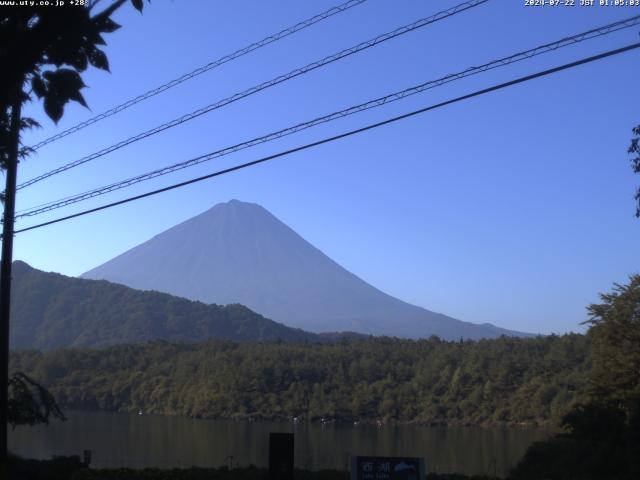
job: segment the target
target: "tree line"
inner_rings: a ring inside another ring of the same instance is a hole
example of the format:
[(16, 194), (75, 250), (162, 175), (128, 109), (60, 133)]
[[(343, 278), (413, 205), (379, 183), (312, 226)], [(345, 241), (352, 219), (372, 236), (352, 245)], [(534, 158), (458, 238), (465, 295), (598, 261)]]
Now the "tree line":
[(201, 343), (174, 343), (158, 341), (93, 349), (85, 348), (61, 349), (43, 353), (34, 349), (12, 353), (12, 370), (24, 372), (42, 382), (56, 398), (63, 408), (164, 414), (208, 418), (283, 420), (295, 417), (312, 421), (387, 421), (466, 425), (523, 424), (554, 424), (575, 404), (585, 398), (590, 360), (589, 339), (582, 334), (531, 338), (509, 338), (475, 341), (445, 342), (435, 337), (418, 341), (387, 338), (348, 340), (336, 343), (240, 343), (218, 340)]

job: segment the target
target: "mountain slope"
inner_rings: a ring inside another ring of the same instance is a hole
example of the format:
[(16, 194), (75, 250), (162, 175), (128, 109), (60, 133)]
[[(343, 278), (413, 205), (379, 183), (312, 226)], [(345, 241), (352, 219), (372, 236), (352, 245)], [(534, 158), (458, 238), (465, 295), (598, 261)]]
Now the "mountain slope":
[(104, 279), (139, 289), (156, 290), (203, 302), (220, 304), (239, 303), (284, 324), (313, 332), (332, 331), (352, 331), (361, 333), (416, 338), (437, 335), (445, 339), (494, 337), (519, 334), (487, 324), (479, 325), (461, 321), (411, 305), (388, 295), (365, 282), (336, 263), (259, 205), (234, 200), (215, 206), (207, 211), (165, 231), (117, 257), (85, 273), (83, 278)]
[(243, 306), (235, 304), (225, 306), (209, 305), (157, 292), (143, 292), (108, 282), (73, 278), (54, 273), (46, 273), (33, 268), (23, 262), (17, 261), (13, 267), (11, 343), (13, 349), (26, 348), (48, 349), (72, 346), (94, 346), (136, 342), (157, 339), (176, 341), (199, 341), (209, 338), (223, 338), (241, 341), (257, 340), (318, 341), (319, 337), (310, 333), (290, 328), (267, 319)]

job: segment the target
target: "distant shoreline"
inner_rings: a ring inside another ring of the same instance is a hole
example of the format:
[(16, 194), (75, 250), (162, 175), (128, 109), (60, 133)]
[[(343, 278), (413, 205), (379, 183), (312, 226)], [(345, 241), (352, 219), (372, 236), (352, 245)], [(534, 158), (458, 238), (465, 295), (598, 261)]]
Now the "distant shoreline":
[(513, 429), (536, 429), (545, 430), (551, 433), (557, 431), (558, 427), (549, 421), (542, 423), (509, 422), (476, 424), (469, 423), (441, 422), (402, 421), (393, 419), (379, 422), (374, 419), (367, 419), (356, 421), (341, 419), (328, 419), (324, 421), (317, 419), (312, 420), (300, 418), (296, 422), (292, 418), (276, 417), (198, 417), (176, 414), (152, 412), (139, 414), (137, 410), (109, 410), (74, 408), (68, 408), (62, 405), (63, 412), (86, 413), (101, 413), (105, 414), (175, 418), (180, 418), (188, 420), (241, 422), (256, 422), (273, 423), (285, 425), (302, 426), (310, 424), (316, 426), (322, 425), (344, 427), (350, 426), (357, 427), (377, 427), (382, 428), (392, 426), (409, 426), (425, 428), (463, 428), (494, 429), (498, 428)]

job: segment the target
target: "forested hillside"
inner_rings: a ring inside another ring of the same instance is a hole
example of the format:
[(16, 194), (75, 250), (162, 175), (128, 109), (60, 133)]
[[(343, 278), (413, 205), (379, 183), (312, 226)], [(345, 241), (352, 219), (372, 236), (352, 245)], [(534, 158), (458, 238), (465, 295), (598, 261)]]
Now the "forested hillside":
[(85, 280), (39, 271), (22, 262), (15, 262), (12, 301), (11, 347), (15, 349), (28, 348), (49, 349), (68, 346), (96, 346), (138, 342), (157, 339), (180, 341), (200, 341), (211, 338), (221, 338), (242, 341), (282, 340), (287, 341), (318, 340), (319, 336), (271, 321), (243, 306), (236, 304), (224, 306), (210, 305), (152, 291), (140, 291), (105, 281)]
[(589, 361), (588, 339), (580, 334), (526, 339), (504, 338), (474, 342), (444, 342), (435, 338), (417, 341), (381, 338), (332, 344), (240, 343), (214, 341), (198, 344), (176, 344), (161, 342), (93, 349), (67, 349), (48, 352), (25, 351), (13, 353), (11, 369), (23, 371), (44, 383), (65, 408), (96, 409), (126, 411), (218, 418), (288, 419), (295, 416), (315, 420), (364, 421), (389, 420), (405, 422), (464, 424), (539, 423), (556, 422), (576, 401), (584, 399)]

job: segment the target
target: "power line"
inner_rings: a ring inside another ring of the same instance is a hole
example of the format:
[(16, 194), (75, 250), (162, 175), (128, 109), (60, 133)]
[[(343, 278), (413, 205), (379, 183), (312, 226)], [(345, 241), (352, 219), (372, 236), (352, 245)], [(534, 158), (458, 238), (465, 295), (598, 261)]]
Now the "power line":
[(528, 81), (609, 57), (640, 48), (640, 42), (619, 48), (525, 76), (480, 90), (420, 109), (330, 137), (274, 154), (252, 161), (155, 190), (97, 207), (17, 230), (14, 233), (19, 233), (43, 227), (103, 210), (185, 186), (229, 173), (282, 157), (351, 136), (386, 125), (452, 104)]
[(226, 98), (213, 103), (156, 127), (119, 142), (94, 153), (45, 173), (18, 185), (17, 190), (27, 187), (45, 179), (103, 156), (138, 141), (191, 120), (212, 111), (259, 92), (359, 52), (373, 47), (384, 42), (478, 6), (490, 0), (469, 0), (447, 10), (442, 11), (391, 31), (329, 56), (296, 69)]
[(225, 148), (178, 163), (78, 194), (38, 205), (18, 212), (17, 218), (29, 217), (60, 208), (131, 186), (135, 184), (234, 153), (253, 146), (275, 140), (321, 124), (384, 105), (466, 77), (504, 66), (590, 39), (597, 38), (635, 25), (640, 24), (640, 15), (639, 15), (574, 35), (496, 60), (430, 81), (396, 92), (323, 116)]
[(126, 101), (102, 113), (77, 124), (30, 147), (35, 150), (87, 127), (102, 120), (118, 113), (136, 104), (153, 97), (193, 78), (277, 41), (307, 28), (315, 24), (367, 1), (368, 0), (349, 0), (344, 3), (333, 7), (323, 12), (253, 43), (230, 54), (225, 55), (192, 71)]

